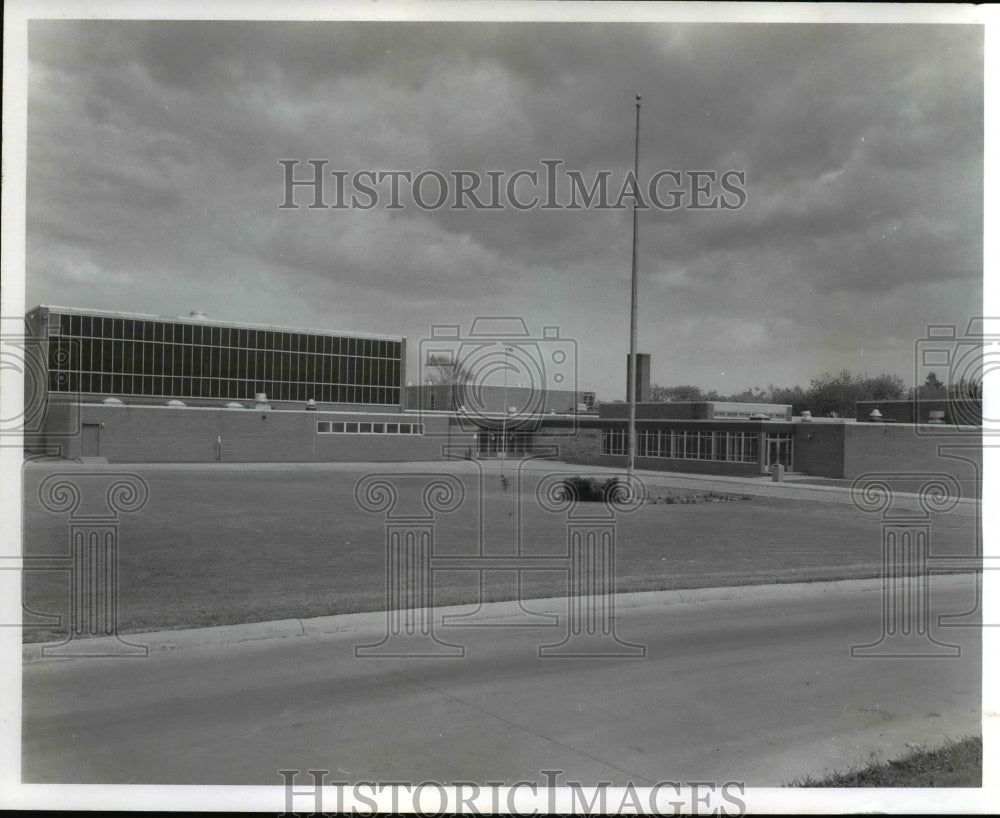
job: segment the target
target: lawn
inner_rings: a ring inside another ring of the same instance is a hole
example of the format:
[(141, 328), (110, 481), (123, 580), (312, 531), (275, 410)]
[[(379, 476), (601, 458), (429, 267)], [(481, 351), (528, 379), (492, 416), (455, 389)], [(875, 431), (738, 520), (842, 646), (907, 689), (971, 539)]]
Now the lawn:
[[(149, 500), (143, 511), (122, 517), (120, 527), (118, 623), (121, 632), (194, 627), (377, 610), (385, 608), (385, 517), (359, 508), (354, 495), (355, 485), (368, 469), (341, 466), (336, 469), (157, 469), (132, 466), (121, 469), (140, 474), (149, 485)], [(881, 563), (881, 534), (878, 516), (862, 514), (850, 505), (759, 497), (741, 501), (646, 504), (616, 520), (616, 589), (621, 592), (879, 576)], [(540, 508), (534, 492), (539, 472), (504, 491), (495, 475), (481, 487), (472, 463), (440, 464), (440, 469), (461, 476), (467, 494), (455, 512), (436, 515), (435, 553), (454, 554), (529, 555), (564, 554), (567, 540), (567, 515)], [(37, 487), (48, 472), (34, 467), (25, 472), (24, 554), (68, 554), (68, 518), (41, 508)], [(518, 579), (515, 571), (485, 571), (481, 590), (476, 571), (436, 572), (434, 579), (435, 604), (515, 599)], [(68, 623), (69, 586), (64, 572), (27, 571), (24, 584), (25, 604), (35, 611), (61, 614)], [(975, 547), (975, 518), (945, 514), (932, 517), (933, 554), (971, 554)], [(521, 572), (523, 598), (566, 595), (565, 575), (552, 570)], [(398, 515), (420, 511), (420, 478), (402, 472), (397, 479)], [(25, 641), (57, 640), (66, 632), (56, 627), (25, 628)], [(696, 492), (679, 485), (668, 490), (677, 495)]]
[(788, 785), (802, 787), (959, 787), (978, 788), (982, 786), (982, 739), (977, 736), (947, 743), (942, 747), (934, 750), (916, 749), (901, 759), (884, 762), (874, 761), (869, 765), (845, 772), (834, 773), (821, 778), (807, 777)]

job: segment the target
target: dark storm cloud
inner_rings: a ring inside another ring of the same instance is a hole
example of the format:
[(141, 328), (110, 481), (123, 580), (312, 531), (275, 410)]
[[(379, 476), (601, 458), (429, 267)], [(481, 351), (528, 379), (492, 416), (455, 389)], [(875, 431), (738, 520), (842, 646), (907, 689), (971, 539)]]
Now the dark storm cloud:
[(665, 168), (745, 171), (748, 203), (736, 212), (642, 212), (640, 235), (643, 292), (639, 343), (654, 353), (654, 379), (737, 391), (745, 377), (765, 382), (806, 382), (822, 366), (869, 366), (908, 373), (913, 342), (929, 322), (962, 322), (979, 309), (982, 274), (982, 29), (968, 26), (114, 22), (32, 22), (29, 34), (28, 296), (30, 300), (147, 311), (183, 312), (195, 305), (226, 318), (400, 332), (417, 341), (435, 321), (468, 324), (476, 314), (521, 313), (578, 338), (591, 385), (616, 398), (627, 308), (631, 223), (629, 211), (282, 211), (282, 159), (325, 159), (340, 170), (539, 170), (541, 159), (559, 159), (588, 178), (605, 169), (619, 182), (632, 163), (635, 92), (642, 92), (642, 176)]

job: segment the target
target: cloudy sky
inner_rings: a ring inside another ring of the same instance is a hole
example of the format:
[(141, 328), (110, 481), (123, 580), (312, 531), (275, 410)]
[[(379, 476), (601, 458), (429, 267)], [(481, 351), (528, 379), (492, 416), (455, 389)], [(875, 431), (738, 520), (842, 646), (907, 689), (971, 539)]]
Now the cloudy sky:
[(660, 170), (745, 172), (746, 203), (741, 209), (641, 211), (639, 348), (653, 354), (652, 381), (736, 392), (751, 386), (803, 384), (824, 371), (894, 372), (911, 381), (914, 345), (930, 322), (962, 324), (982, 311), (983, 29), (970, 26), (699, 24), (308, 23), (32, 21), (29, 30), (26, 302), (178, 315), (198, 308), (219, 319), (407, 335), (414, 369), (417, 349), (434, 324), (469, 324), (479, 315), (522, 315), (533, 334), (552, 324), (578, 345), (579, 385), (606, 400), (624, 397), (631, 255), (631, 209), (428, 210), (413, 206), (313, 210), (309, 192), (296, 192), (299, 209), (284, 209), (284, 159), (327, 160), (326, 171), (502, 171), (543, 170), (541, 160), (558, 159), (587, 179), (606, 169), (615, 197), (634, 158), (634, 94), (643, 94), (640, 181)]

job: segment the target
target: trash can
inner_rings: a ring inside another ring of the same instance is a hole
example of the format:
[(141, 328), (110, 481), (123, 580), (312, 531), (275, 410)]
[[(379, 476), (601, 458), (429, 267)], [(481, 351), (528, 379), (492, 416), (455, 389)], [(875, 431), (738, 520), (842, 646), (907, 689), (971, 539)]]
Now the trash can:
[(785, 473), (785, 466), (781, 464), (773, 464), (771, 467), (772, 482), (783, 482)]

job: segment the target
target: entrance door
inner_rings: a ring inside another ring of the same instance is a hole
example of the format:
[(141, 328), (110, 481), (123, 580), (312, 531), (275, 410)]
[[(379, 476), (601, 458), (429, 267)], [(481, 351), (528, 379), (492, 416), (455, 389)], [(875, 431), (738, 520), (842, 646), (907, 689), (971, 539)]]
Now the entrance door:
[(531, 432), (523, 432), (484, 430), (480, 430), (477, 435), (478, 451), (479, 456), (485, 458), (523, 457), (530, 454), (533, 448), (533, 436)]
[(82, 423), (82, 457), (100, 457), (100, 424), (94, 423)]
[(792, 433), (768, 433), (765, 437), (765, 472), (769, 471), (772, 465), (779, 464), (785, 466), (786, 470), (790, 470), (792, 465)]

